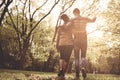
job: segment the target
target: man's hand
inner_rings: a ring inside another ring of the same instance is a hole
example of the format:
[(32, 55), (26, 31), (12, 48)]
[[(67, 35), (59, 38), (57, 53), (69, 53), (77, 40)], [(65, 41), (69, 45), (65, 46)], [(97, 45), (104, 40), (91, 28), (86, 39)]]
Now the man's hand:
[(94, 19), (93, 17), (93, 22), (97, 21), (96, 20), (96, 16)]

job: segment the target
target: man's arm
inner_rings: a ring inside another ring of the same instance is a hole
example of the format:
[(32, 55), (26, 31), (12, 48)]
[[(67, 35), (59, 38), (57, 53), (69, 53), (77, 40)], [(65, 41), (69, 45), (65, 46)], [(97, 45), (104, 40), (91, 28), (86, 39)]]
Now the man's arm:
[(65, 29), (67, 29), (71, 27), (72, 25), (73, 27), (73, 23), (71, 19), (66, 25), (65, 23)]
[(96, 21), (96, 17), (92, 19), (88, 18), (86, 18), (84, 19), (88, 22), (95, 22)]

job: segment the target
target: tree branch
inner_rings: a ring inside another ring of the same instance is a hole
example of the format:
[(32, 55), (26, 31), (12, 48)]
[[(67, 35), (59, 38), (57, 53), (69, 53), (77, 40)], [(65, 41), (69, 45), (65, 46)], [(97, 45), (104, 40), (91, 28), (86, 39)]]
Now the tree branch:
[(16, 32), (18, 32), (18, 30), (16, 26), (14, 21), (13, 20), (11, 15), (9, 11), (7, 11), (11, 21), (14, 29), (15, 29)]
[(55, 30), (53, 38), (52, 43), (54, 42), (57, 34), (59, 22), (60, 22), (60, 18), (61, 14), (65, 13), (69, 8), (71, 8), (75, 1), (76, 0), (73, 0), (71, 4), (65, 9), (66, 4), (70, 4), (68, 3), (72, 1), (65, 2), (64, 5), (63, 7), (62, 5), (62, 11), (61, 11), (57, 20), (56, 27), (55, 25)]
[[(7, 3), (8, 4), (5, 4), (4, 10), (2, 12), (0, 19), (0, 27), (2, 23), (2, 21), (4, 18), (6, 11), (7, 13), (8, 7), (12, 2), (14, 0), (8, 0)], [(3, 0), (3, 1), (4, 1), (5, 0)]]
[(30, 37), (30, 36), (33, 31), (43, 19), (49, 15), (53, 9), (58, 3), (60, 0), (56, 1), (47, 14), (44, 15), (35, 25), (30, 31), (28, 34), (28, 37)]
[[(70, 4), (68, 8), (65, 9), (63, 13), (65, 13), (68, 9), (72, 7), (72, 6), (76, 0), (73, 0), (71, 4)], [(71, 1), (68, 1), (65, 5), (69, 4)], [(64, 5), (64, 7), (65, 7), (65, 6)]]
[(49, 1), (47, 0), (45, 2), (33, 12), (32, 17), (33, 19), (34, 14), (41, 8)]
[(2, 4), (1, 2), (0, 7), (1, 8), (4, 3), (5, 5), (5, 1), (7, 0), (2, 0)]

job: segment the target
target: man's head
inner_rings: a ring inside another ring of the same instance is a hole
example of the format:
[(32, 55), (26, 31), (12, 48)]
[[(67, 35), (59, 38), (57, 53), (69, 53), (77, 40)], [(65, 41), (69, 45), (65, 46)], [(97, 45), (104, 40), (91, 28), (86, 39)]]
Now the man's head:
[(73, 11), (74, 16), (75, 15), (79, 15), (80, 14), (80, 10), (77, 8), (76, 7)]

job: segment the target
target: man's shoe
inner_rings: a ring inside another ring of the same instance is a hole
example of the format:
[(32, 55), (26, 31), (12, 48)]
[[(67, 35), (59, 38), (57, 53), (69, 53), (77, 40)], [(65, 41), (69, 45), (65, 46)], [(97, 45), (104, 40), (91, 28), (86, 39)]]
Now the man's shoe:
[(81, 76), (77, 73), (76, 72), (76, 76), (75, 80), (80, 80), (79, 76), (80, 77)]
[(82, 75), (82, 77), (85, 78), (87, 77), (86, 70), (87, 69), (83, 68), (81, 69)]

